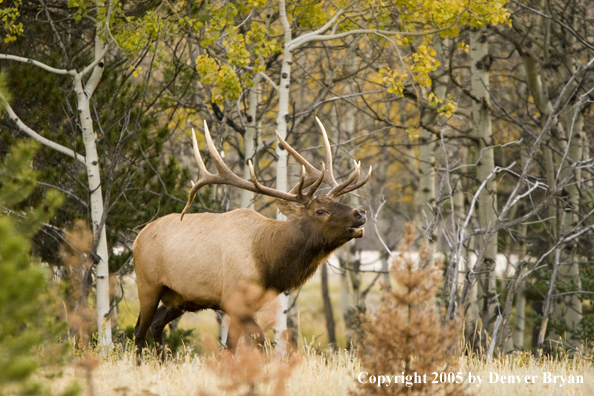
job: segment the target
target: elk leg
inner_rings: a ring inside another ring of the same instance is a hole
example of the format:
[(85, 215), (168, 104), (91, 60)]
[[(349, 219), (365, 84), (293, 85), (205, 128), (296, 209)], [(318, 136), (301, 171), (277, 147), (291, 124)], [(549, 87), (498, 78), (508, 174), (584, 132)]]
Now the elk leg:
[(159, 291), (152, 293), (139, 293), (140, 307), (140, 312), (135, 329), (135, 335), (136, 357), (137, 365), (141, 365), (142, 361), (142, 352), (146, 339), (146, 335), (150, 327), (158, 305), (160, 300), (161, 294)]
[(181, 316), (184, 312), (183, 310), (173, 307), (169, 308), (162, 304), (157, 310), (154, 317), (153, 321), (151, 325), (151, 329), (156, 346), (158, 355), (163, 363), (165, 360), (165, 351), (163, 339), (163, 330), (167, 324)]
[(255, 335), (258, 343), (259, 347), (263, 347), (265, 342), (265, 336), (263, 330), (257, 323), (252, 316), (248, 317), (235, 318), (231, 318), (229, 326), (227, 342), (227, 348), (234, 354), (242, 334), (244, 333), (249, 336), (250, 343)]
[(262, 348), (264, 347), (265, 343), (265, 335), (261, 327), (257, 323), (253, 317), (251, 317), (248, 322), (243, 326), (250, 337), (250, 341), (256, 340), (257, 345)]

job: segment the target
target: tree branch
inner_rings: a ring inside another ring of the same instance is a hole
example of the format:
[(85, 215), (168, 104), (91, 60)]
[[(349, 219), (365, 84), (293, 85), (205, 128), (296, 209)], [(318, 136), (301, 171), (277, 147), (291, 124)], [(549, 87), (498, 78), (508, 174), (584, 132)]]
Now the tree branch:
[(73, 70), (60, 69), (54, 68), (41, 62), (32, 59), (6, 54), (0, 54), (0, 59), (11, 60), (19, 62), (24, 63), (30, 64), (41, 68), (49, 72), (60, 75), (71, 75), (73, 76), (77, 74), (76, 70), (72, 69)]
[(21, 121), (21, 120), (16, 114), (11, 107), (6, 101), (0, 92), (0, 99), (4, 100), (5, 104), (5, 110), (11, 120), (16, 123), (16, 124), (20, 130), (28, 135), (32, 138), (44, 145), (69, 156), (74, 159), (85, 165), (85, 157), (68, 148), (46, 138), (40, 135)]
[(81, 78), (87, 74), (93, 69), (93, 72), (86, 84), (84, 89), (87, 97), (91, 97), (96, 87), (100, 80), (103, 73), (104, 64), (103, 60), (109, 49), (109, 45), (106, 44), (103, 50), (95, 60), (77, 75)]

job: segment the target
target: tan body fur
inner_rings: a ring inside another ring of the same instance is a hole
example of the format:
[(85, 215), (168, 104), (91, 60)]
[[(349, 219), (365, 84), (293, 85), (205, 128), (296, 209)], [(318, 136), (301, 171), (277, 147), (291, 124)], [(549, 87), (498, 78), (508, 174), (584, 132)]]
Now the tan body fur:
[[(206, 141), (219, 174), (209, 173), (200, 155), (195, 134), (191, 134), (194, 152), (202, 177), (192, 186), (186, 206), (181, 214), (170, 214), (147, 225), (138, 236), (133, 246), (140, 304), (140, 312), (135, 330), (138, 364), (140, 364), (147, 331), (151, 329), (158, 349), (164, 359), (162, 332), (165, 326), (185, 312), (206, 309), (221, 309), (231, 317), (227, 346), (234, 350), (242, 331), (258, 334), (261, 343), (264, 338), (263, 332), (254, 319), (253, 314), (262, 307), (267, 296), (302, 286), (335, 249), (353, 238), (360, 238), (364, 235), (365, 212), (335, 201), (336, 197), (359, 188), (369, 180), (371, 167), (365, 179), (359, 180), (360, 163), (355, 161), (355, 169), (351, 176), (339, 184), (333, 177), (331, 148), (324, 126), (316, 119), (321, 129), (326, 149), (326, 161), (319, 172), (277, 134), (278, 141), (302, 166), (301, 182), (287, 193), (259, 184), (252, 163), (248, 161), (252, 181), (241, 179), (228, 168), (216, 149), (205, 122), (204, 128)], [(276, 205), (289, 220), (281, 221), (267, 218), (250, 209), (241, 209), (219, 214), (186, 214), (200, 188), (209, 184), (225, 184), (277, 198)], [(332, 188), (325, 196), (315, 197), (315, 192), (323, 181)], [(248, 288), (260, 290), (254, 295)], [(237, 309), (242, 303), (247, 309)]]
[[(185, 221), (180, 222), (179, 214), (168, 215), (148, 225), (139, 235), (134, 244), (134, 253), (135, 268), (139, 286), (139, 297), (141, 301), (152, 298), (157, 290), (167, 286), (172, 292), (164, 291), (163, 303), (169, 307), (176, 307), (185, 300), (209, 308), (222, 306), (225, 295), (229, 295), (242, 282), (256, 283), (258, 279), (257, 272), (254, 267), (246, 264), (254, 260), (247, 245), (253, 244), (253, 230), (246, 226), (253, 222), (266, 223), (270, 220), (255, 212), (246, 210), (239, 210), (223, 214), (188, 214)], [(201, 248), (208, 245), (209, 249)]]
[[(238, 304), (238, 291), (250, 285), (256, 285), (264, 292), (278, 293), (301, 286), (314, 274), (318, 266), (337, 248), (351, 239), (362, 237), (366, 213), (326, 198), (317, 198), (306, 208), (278, 201), (279, 208), (290, 218), (286, 221), (272, 220), (246, 208), (219, 214), (188, 214), (181, 222), (179, 213), (165, 216), (147, 225), (138, 236), (134, 244), (134, 259), (140, 305), (140, 314), (136, 329), (137, 346), (141, 351), (148, 326), (152, 328), (154, 338), (162, 349), (162, 332), (165, 325), (185, 312), (206, 309), (220, 309), (226, 312)], [(262, 306), (258, 300), (250, 313), (241, 318), (234, 318), (236, 327), (250, 327), (262, 337), (261, 330), (254, 321), (252, 314)], [(237, 345), (239, 334), (237, 328), (229, 333), (228, 345), (233, 348)], [(165, 305), (156, 310), (160, 300)]]

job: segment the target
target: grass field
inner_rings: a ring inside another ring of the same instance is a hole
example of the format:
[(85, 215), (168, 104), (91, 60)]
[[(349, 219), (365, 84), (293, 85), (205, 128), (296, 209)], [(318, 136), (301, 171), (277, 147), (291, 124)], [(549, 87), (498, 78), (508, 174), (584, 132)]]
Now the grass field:
[[(360, 373), (370, 371), (362, 369), (358, 354), (346, 351), (332, 352), (328, 349), (321, 298), (319, 274), (316, 274), (301, 290), (299, 298), (299, 323), (300, 345), (293, 359), (281, 361), (273, 352), (269, 352), (269, 361), (257, 365), (260, 356), (252, 355), (227, 361), (227, 366), (207, 355), (196, 353), (205, 349), (199, 340), (205, 335), (215, 336), (219, 333), (215, 315), (212, 311), (183, 315), (179, 328), (194, 328), (194, 335), (177, 360), (161, 365), (149, 350), (142, 367), (135, 367), (131, 344), (106, 358), (83, 358), (63, 369), (61, 375), (49, 377), (49, 372), (39, 378), (57, 395), (76, 381), (84, 389), (82, 394), (93, 396), (126, 396), (211, 395), (225, 394), (238, 395), (346, 395), (363, 387), (357, 380)], [(549, 358), (537, 359), (528, 354), (517, 354), (496, 359), (488, 363), (474, 357), (463, 357), (457, 362), (468, 393), (472, 395), (594, 395), (594, 366), (591, 359), (583, 357), (575, 358), (562, 357), (556, 360)], [(121, 328), (135, 324), (138, 309), (135, 281), (131, 280), (125, 286), (125, 298), (119, 306), (119, 324)], [(344, 347), (344, 322), (339, 310), (340, 290), (337, 274), (330, 276), (330, 292), (334, 305), (339, 345)], [(377, 304), (380, 295), (377, 284), (367, 298), (369, 307)], [(393, 376), (401, 373), (368, 373), (360, 377), (364, 380), (378, 379), (380, 375)], [(241, 385), (226, 393), (221, 391), (235, 381)], [(369, 281), (371, 277), (363, 279), (365, 286)], [(246, 383), (254, 383), (252, 389)], [(282, 387), (287, 393), (279, 392)]]
[[(156, 359), (148, 357), (140, 368), (135, 366), (132, 351), (128, 350), (119, 356), (113, 356), (101, 361), (92, 371), (91, 380), (94, 396), (113, 395), (148, 396), (222, 394), (221, 388), (229, 379), (230, 373), (213, 368), (209, 358), (186, 354), (176, 362), (171, 362), (161, 365)], [(594, 367), (589, 359), (563, 359), (559, 360), (545, 359), (538, 360), (528, 355), (515, 355), (486, 363), (474, 358), (462, 358), (459, 363), (466, 384), (470, 375), (482, 377), (481, 385), (467, 384), (469, 394), (490, 396), (495, 395), (592, 395), (594, 391)], [(274, 380), (267, 384), (259, 383), (254, 389), (254, 394), (277, 395), (276, 378), (286, 379), (286, 395), (345, 395), (361, 386), (356, 380), (361, 370), (359, 359), (346, 351), (317, 353), (308, 348), (304, 348), (289, 364), (290, 369), (277, 373), (276, 368), (280, 363), (276, 360), (265, 365), (263, 376), (268, 373)], [(56, 393), (67, 388), (74, 381), (78, 381), (84, 390), (84, 394), (90, 394), (84, 365), (74, 364), (66, 368), (61, 377), (45, 381)], [(583, 383), (572, 384), (560, 383), (561, 376), (568, 380), (571, 375), (576, 382), (583, 378)], [(509, 382), (511, 376), (522, 379), (522, 383), (501, 383), (502, 376)], [(551, 373), (551, 380), (557, 375), (557, 383), (545, 383), (544, 373)], [(247, 393), (248, 387), (244, 386), (228, 394), (238, 395)], [(534, 383), (524, 383), (525, 376), (535, 376)], [(386, 375), (399, 373), (369, 373), (369, 375)], [(239, 367), (232, 367), (231, 372), (235, 374)], [(239, 362), (240, 366), (246, 362)]]

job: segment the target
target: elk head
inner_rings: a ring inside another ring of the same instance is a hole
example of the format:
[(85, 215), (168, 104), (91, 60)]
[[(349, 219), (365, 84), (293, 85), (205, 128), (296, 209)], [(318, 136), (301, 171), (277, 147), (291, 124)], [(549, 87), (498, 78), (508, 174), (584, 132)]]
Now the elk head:
[[(353, 238), (360, 238), (365, 234), (362, 227), (366, 220), (365, 211), (354, 209), (347, 205), (335, 201), (336, 197), (360, 188), (369, 180), (372, 170), (371, 165), (365, 179), (359, 180), (361, 163), (354, 160), (355, 168), (351, 176), (340, 184), (334, 179), (331, 149), (326, 130), (320, 120), (316, 117), (317, 122), (322, 132), (326, 153), (325, 163), (321, 163), (321, 171), (315, 168), (283, 139), (276, 130), (276, 136), (280, 143), (302, 167), (300, 182), (288, 192), (285, 192), (262, 185), (256, 177), (252, 161), (248, 161), (249, 170), (251, 175), (251, 181), (244, 180), (231, 171), (225, 164), (213, 142), (206, 121), (204, 121), (205, 138), (218, 174), (208, 172), (199, 152), (195, 132), (192, 133), (193, 151), (201, 173), (201, 177), (195, 184), (193, 181), (187, 204), (181, 214), (181, 221), (191, 205), (198, 190), (202, 187), (209, 184), (225, 184), (277, 198), (276, 203), (281, 213), (290, 219), (301, 219), (303, 227), (312, 228), (305, 232), (315, 232), (320, 234), (324, 241), (330, 241), (338, 247)], [(323, 196), (313, 196), (323, 181), (331, 187), (330, 191)]]

